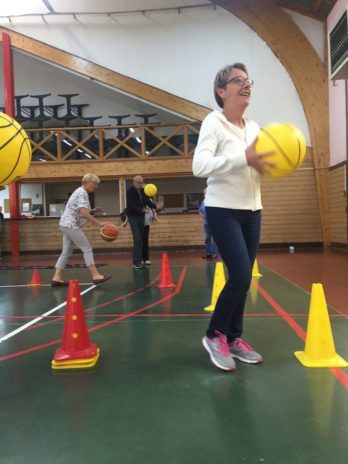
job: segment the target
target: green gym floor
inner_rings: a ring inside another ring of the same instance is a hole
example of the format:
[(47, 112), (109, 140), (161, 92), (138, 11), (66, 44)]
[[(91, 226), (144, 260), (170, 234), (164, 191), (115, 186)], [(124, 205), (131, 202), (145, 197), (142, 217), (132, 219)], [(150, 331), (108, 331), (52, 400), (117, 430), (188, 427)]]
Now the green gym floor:
[(95, 255), (102, 274), (112, 274), (112, 279), (96, 287), (91, 284), (88, 271), (80, 266), (82, 257), (75, 254), (64, 278), (79, 280), (90, 341), (100, 348), (101, 355), (96, 367), (84, 370), (64, 371), (52, 370), (51, 363), (56, 349), (61, 346), (67, 287), (53, 288), (47, 284), (37, 287), (27, 287), (36, 269), (43, 280), (50, 282), (56, 257), (22, 257), (16, 260), (6, 256), (0, 263), (0, 396), (1, 400), (0, 464), (144, 464), (239, 463), (296, 464), (345, 464), (348, 454), (348, 368), (304, 368), (295, 357), (294, 351), (303, 350), (312, 283), (323, 283), (337, 353), (348, 361), (348, 253), (304, 248), (291, 254), (286, 250), (260, 250), (257, 260), (262, 277), (253, 280), (246, 306), (244, 339), (263, 355), (264, 363), (252, 366), (238, 362), (236, 372), (224, 372), (214, 367), (201, 343), (210, 315), (203, 308), (211, 303), (215, 263), (202, 260), (200, 251), (168, 253), (171, 273), (175, 289), (157, 289), (161, 267), (161, 253), (153, 253), (151, 267), (141, 270), (132, 270), (128, 254)]

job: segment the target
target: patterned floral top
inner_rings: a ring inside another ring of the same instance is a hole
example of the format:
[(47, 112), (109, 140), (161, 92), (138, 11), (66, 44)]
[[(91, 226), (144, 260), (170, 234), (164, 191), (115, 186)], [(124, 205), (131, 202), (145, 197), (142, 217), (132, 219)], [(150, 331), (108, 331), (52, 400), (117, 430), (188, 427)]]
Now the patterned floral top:
[(72, 193), (67, 203), (64, 211), (61, 217), (59, 224), (61, 226), (75, 229), (80, 228), (86, 223), (86, 219), (82, 217), (80, 212), (80, 208), (87, 208), (89, 212), (91, 210), (87, 191), (83, 187), (79, 187)]

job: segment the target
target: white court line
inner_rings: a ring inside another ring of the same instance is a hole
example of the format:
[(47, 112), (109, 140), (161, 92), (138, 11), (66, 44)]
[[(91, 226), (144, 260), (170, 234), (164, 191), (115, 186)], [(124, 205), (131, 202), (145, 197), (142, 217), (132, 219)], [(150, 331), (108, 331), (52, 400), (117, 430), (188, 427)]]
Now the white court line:
[[(0, 338), (0, 343), (3, 341), (12, 337), (18, 333), (24, 330), (30, 326), (34, 324), (50, 314), (65, 306), (67, 302), (65, 302), (61, 304), (48, 311), (40, 316), (29, 322), (23, 325), (6, 335)], [(96, 287), (96, 285), (92, 285), (92, 286), (80, 293), (81, 296)]]

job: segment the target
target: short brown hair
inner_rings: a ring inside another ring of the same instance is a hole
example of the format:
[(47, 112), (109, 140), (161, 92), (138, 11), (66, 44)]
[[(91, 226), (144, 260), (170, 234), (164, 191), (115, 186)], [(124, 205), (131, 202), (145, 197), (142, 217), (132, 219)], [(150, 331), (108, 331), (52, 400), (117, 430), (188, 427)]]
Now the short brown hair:
[(219, 88), (223, 88), (226, 86), (226, 82), (230, 73), (233, 69), (239, 69), (243, 71), (248, 75), (247, 69), (245, 65), (242, 63), (233, 63), (235, 64), (225, 66), (224, 68), (220, 69), (215, 78), (214, 83), (214, 94), (216, 101), (219, 106), (219, 107), (223, 108), (223, 102), (220, 96), (218, 95), (217, 90)]

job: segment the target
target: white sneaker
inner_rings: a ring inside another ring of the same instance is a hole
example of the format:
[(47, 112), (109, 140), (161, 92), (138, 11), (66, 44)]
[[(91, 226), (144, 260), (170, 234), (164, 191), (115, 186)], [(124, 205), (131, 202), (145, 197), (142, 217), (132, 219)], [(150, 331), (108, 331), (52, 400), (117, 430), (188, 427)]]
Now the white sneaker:
[(150, 260), (145, 260), (144, 264), (148, 266), (152, 264), (151, 263)]

